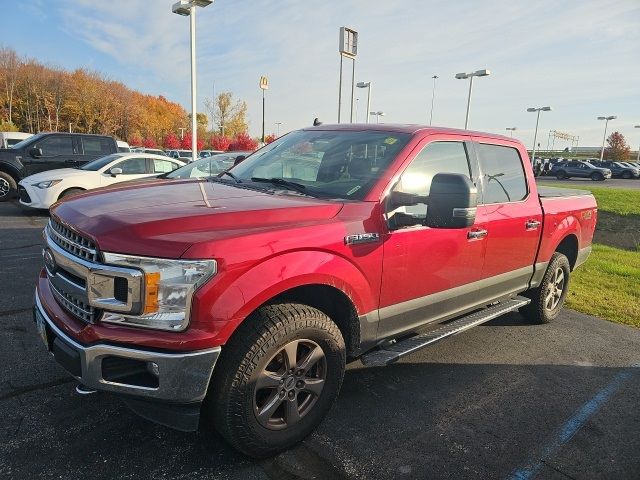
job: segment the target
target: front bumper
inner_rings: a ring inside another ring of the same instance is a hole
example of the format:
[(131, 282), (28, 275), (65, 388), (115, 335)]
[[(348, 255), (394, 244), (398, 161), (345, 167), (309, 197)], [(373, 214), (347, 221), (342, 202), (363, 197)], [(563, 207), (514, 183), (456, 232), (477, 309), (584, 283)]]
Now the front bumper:
[(145, 400), (184, 404), (201, 402), (205, 397), (213, 369), (222, 349), (218, 347), (198, 351), (179, 353), (167, 353), (98, 343), (86, 346), (82, 345), (67, 335), (55, 325), (44, 308), (36, 290), (34, 313), (36, 324), (45, 344), (58, 363), (80, 382), (90, 388)]
[(48, 209), (57, 199), (57, 189), (53, 187), (49, 189), (42, 189), (34, 187), (23, 181), (18, 183), (19, 202), (24, 206), (39, 209)]

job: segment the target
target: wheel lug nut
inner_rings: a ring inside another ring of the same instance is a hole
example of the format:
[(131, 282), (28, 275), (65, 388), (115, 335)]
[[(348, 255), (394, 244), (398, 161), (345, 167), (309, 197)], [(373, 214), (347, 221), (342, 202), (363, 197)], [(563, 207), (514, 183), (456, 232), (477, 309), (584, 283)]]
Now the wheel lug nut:
[(304, 371), (302, 370), (298, 370), (296, 373), (297, 376), (302, 376), (304, 373)]
[(290, 399), (293, 399), (295, 397), (295, 393), (294, 391), (290, 391), (288, 395)]
[(284, 379), (282, 379), (284, 378), (280, 379), (280, 383), (281, 385), (284, 384)]
[(296, 385), (298, 388), (302, 388), (304, 385), (304, 381), (300, 380), (296, 383)]

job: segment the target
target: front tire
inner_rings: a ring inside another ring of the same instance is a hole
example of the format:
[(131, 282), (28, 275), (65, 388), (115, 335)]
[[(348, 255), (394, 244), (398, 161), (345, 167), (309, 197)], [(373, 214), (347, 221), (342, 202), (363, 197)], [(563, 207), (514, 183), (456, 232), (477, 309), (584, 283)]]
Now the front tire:
[(570, 265), (566, 256), (556, 251), (551, 258), (544, 276), (539, 287), (525, 292), (524, 295), (531, 299), (531, 303), (520, 310), (524, 317), (532, 323), (541, 324), (549, 323), (557, 317), (562, 309), (568, 289), (570, 272)]
[(249, 317), (224, 347), (222, 355), (215, 369), (204, 410), (206, 416), (227, 441), (242, 453), (255, 458), (269, 457), (289, 448), (300, 442), (318, 426), (336, 400), (343, 380), (346, 358), (344, 339), (336, 324), (320, 310), (301, 304), (274, 304), (263, 307)]
[(591, 179), (594, 181), (602, 181), (604, 180), (604, 176), (602, 173), (596, 172), (591, 175)]
[(624, 171), (622, 174), (622, 178), (625, 179), (631, 179), (632, 177), (632, 173), (628, 171)]
[(0, 171), (0, 202), (4, 202), (13, 198), (17, 195), (17, 183), (15, 179), (9, 174), (5, 172)]
[(68, 198), (79, 194), (84, 192), (86, 190), (79, 188), (70, 188), (62, 193), (59, 197), (58, 200), (60, 200), (64, 198)]

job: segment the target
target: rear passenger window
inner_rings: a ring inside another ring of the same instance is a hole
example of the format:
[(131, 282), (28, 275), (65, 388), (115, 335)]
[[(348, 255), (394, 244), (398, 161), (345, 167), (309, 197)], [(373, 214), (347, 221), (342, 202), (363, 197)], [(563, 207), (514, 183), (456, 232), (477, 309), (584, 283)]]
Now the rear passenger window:
[(82, 137), (85, 155), (104, 155), (112, 153), (112, 145), (110, 141), (106, 138), (94, 137)]
[(514, 148), (504, 146), (485, 144), (479, 144), (478, 148), (480, 165), (484, 179), (483, 204), (514, 202), (524, 199), (527, 194), (527, 186), (522, 162), (518, 151)]
[(154, 173), (164, 173), (169, 172), (175, 170), (178, 166), (176, 163), (166, 160), (153, 159)]

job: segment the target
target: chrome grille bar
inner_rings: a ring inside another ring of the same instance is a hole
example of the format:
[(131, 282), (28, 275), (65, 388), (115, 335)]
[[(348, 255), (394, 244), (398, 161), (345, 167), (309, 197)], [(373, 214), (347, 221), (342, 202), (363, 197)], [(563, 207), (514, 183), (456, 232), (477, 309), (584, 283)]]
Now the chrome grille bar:
[(68, 252), (83, 259), (94, 262), (98, 260), (98, 254), (94, 243), (90, 240), (72, 230), (53, 218), (51, 218), (47, 226), (48, 233), (55, 243)]

